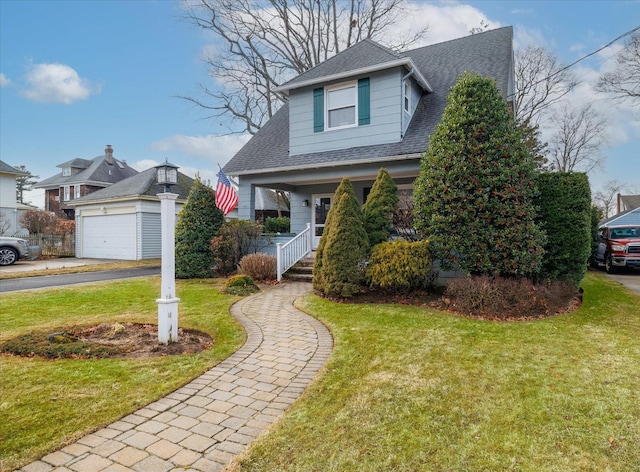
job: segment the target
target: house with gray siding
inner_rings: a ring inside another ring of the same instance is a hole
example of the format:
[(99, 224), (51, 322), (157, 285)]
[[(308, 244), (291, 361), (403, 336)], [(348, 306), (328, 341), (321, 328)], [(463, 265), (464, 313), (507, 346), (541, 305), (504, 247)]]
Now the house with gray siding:
[(510, 26), (400, 53), (390, 50), (371, 40), (364, 40), (349, 48), (279, 87), (278, 91), (289, 99), (223, 168), (224, 172), (236, 178), (239, 183), (238, 218), (254, 219), (257, 189), (264, 188), (288, 191), (290, 196), (291, 232), (302, 232), (310, 222), (314, 249), (323, 231), (326, 215), (333, 202), (333, 194), (342, 178), (348, 176), (362, 205), (371, 188), (380, 167), (385, 167), (403, 192), (410, 192), (419, 172), (421, 156), (428, 147), (430, 137), (441, 118), (450, 89), (460, 74), (469, 70), (494, 79), (506, 102), (512, 101), (514, 90), (513, 31)]
[(29, 232), (20, 226), (20, 216), (25, 211), (33, 207), (17, 202), (16, 178), (27, 175), (26, 173), (0, 160), (0, 235), (9, 236), (14, 236), (16, 235), (23, 236)]
[(44, 210), (58, 213), (63, 212), (69, 219), (74, 220), (74, 210), (73, 201), (112, 185), (138, 173), (135, 169), (131, 168), (124, 160), (116, 159), (113, 154), (113, 149), (112, 145), (107, 145), (103, 155), (91, 159), (75, 158), (58, 165), (61, 170), (57, 174), (39, 182), (34, 188), (40, 188), (45, 190)]
[[(156, 194), (164, 193), (164, 186), (156, 182), (156, 168), (151, 168), (80, 198), (67, 202), (75, 209), (76, 233), (76, 258), (97, 258), (127, 260), (153, 259), (161, 257), (161, 226), (160, 201)], [(176, 214), (180, 211), (194, 183), (190, 177), (178, 172), (178, 184), (171, 187), (171, 192), (179, 195), (176, 201)]]

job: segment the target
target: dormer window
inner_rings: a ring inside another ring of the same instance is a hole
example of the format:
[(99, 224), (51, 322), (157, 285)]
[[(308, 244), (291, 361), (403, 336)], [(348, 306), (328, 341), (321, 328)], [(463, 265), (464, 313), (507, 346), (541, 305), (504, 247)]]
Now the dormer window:
[(71, 167), (66, 167), (62, 169), (62, 176), (65, 177), (71, 176)]
[(403, 103), (404, 111), (408, 113), (410, 113), (411, 107), (411, 83), (409, 79), (408, 79), (404, 81), (403, 92)]
[(355, 81), (346, 82), (323, 88), (313, 89), (314, 117), (314, 132), (320, 132), (365, 125), (370, 123), (370, 102), (369, 77)]
[(350, 82), (352, 83), (339, 85), (339, 86), (326, 89), (326, 117), (327, 129), (333, 129), (354, 126), (356, 122), (356, 110), (357, 106), (356, 87), (356, 82)]

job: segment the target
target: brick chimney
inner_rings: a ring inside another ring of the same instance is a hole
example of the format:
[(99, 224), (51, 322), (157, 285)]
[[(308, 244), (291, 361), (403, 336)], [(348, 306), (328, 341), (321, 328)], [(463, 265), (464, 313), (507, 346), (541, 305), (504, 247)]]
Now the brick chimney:
[(106, 160), (108, 164), (112, 164), (114, 163), (113, 156), (113, 149), (111, 145), (106, 145), (105, 152), (105, 154)]

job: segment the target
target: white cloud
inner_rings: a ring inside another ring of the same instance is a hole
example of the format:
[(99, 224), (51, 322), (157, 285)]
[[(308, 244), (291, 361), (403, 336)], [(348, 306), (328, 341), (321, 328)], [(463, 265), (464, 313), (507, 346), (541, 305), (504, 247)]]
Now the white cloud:
[(480, 27), (481, 23), (488, 24), (490, 30), (501, 26), (500, 22), (489, 19), (482, 11), (469, 5), (459, 4), (427, 4), (419, 2), (409, 2), (406, 6), (407, 14), (404, 18), (411, 20), (399, 22), (394, 30), (394, 34), (403, 37), (411, 37), (411, 31), (418, 31), (426, 26), (428, 30), (424, 39), (414, 46), (415, 47), (447, 41), (469, 35), (472, 28)]
[(43, 63), (41, 64), (32, 64), (28, 67), (26, 77), (27, 87), (22, 93), (27, 99), (35, 102), (48, 103), (57, 103), (70, 104), (78, 100), (83, 100), (87, 98), (92, 94), (100, 92), (100, 87), (93, 87), (88, 80), (80, 77), (76, 71), (68, 65), (56, 63)]
[(180, 152), (186, 155), (207, 160), (214, 164), (218, 164), (222, 166), (249, 140), (250, 135), (232, 135), (218, 136), (214, 135), (200, 136), (175, 135), (155, 142), (150, 146), (155, 150), (162, 152)]
[(5, 73), (0, 73), (0, 87), (3, 87), (11, 85), (11, 83), (12, 83), (10, 79), (3, 74)]

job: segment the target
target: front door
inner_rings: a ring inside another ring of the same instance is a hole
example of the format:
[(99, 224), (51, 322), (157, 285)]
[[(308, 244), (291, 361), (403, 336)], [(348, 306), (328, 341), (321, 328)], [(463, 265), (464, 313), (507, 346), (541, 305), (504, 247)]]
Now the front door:
[(313, 212), (313, 225), (312, 229), (313, 233), (313, 249), (315, 250), (318, 246), (321, 237), (323, 233), (327, 216), (332, 204), (333, 194), (321, 194), (312, 196), (314, 205)]

